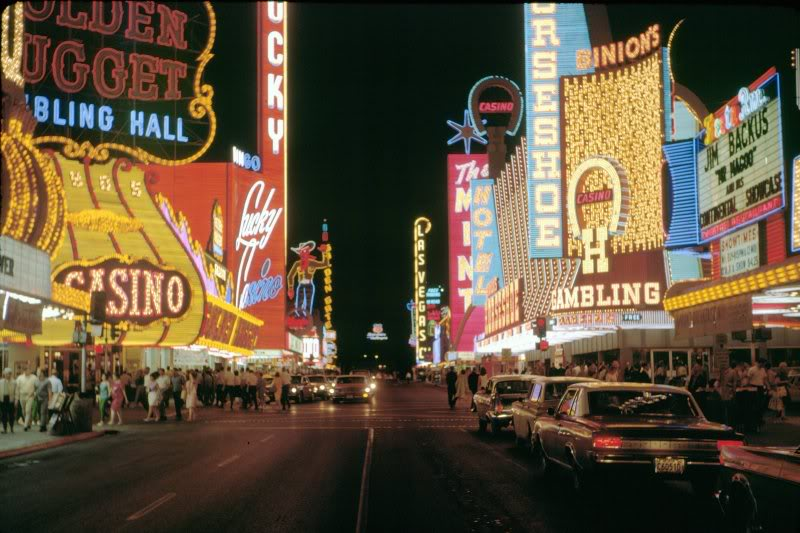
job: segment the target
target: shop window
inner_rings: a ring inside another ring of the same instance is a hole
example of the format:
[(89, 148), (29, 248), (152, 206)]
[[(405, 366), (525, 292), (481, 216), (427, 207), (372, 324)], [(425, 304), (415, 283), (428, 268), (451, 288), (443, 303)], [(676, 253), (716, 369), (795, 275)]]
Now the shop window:
[(749, 348), (747, 349), (734, 349), (730, 350), (729, 354), (730, 366), (735, 366), (738, 362), (743, 361), (749, 364), (751, 363), (751, 352)]
[(788, 355), (789, 350), (784, 348), (769, 348), (768, 351), (768, 360), (773, 366), (777, 366), (782, 362), (787, 361)]
[(608, 365), (615, 360), (620, 360), (620, 351), (617, 349), (613, 350), (609, 350), (601, 352), (602, 361)]

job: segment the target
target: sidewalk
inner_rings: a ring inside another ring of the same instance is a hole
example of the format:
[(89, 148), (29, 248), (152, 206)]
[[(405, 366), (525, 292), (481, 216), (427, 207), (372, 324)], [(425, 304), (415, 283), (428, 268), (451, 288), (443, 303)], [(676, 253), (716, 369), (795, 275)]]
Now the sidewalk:
[(776, 422), (772, 419), (768, 419), (763, 428), (761, 433), (750, 433), (746, 434), (746, 440), (747, 444), (757, 446), (796, 446), (800, 445), (800, 416), (788, 416), (786, 421), (782, 422)]
[(0, 459), (8, 458), (78, 442), (104, 436), (104, 431), (95, 431), (83, 433), (79, 433), (68, 436), (55, 436), (50, 434), (50, 432), (40, 432), (38, 427), (33, 427), (25, 433), (23, 426), (15, 425), (15, 433), (0, 434)]

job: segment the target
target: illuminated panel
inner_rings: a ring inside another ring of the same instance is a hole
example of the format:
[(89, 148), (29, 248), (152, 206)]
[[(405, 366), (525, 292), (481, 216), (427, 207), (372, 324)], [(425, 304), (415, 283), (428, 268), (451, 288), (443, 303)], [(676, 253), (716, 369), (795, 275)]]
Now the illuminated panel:
[[(663, 105), (661, 51), (634, 65), (596, 75), (578, 76), (563, 79), (564, 128), (564, 143), (568, 148), (564, 159), (565, 186), (569, 189), (571, 179), (583, 180), (583, 193), (611, 188), (612, 184), (609, 173), (598, 168), (587, 175), (576, 175), (575, 171), (586, 161), (598, 155), (608, 154), (624, 168), (628, 176), (630, 204), (628, 220), (622, 233), (608, 236), (608, 253), (615, 255), (658, 249), (663, 246), (662, 207), (662, 183)], [(613, 201), (582, 205), (578, 215), (583, 228), (604, 226), (612, 215)], [(567, 226), (567, 256), (584, 257), (584, 244), (571, 227)]]
[(697, 165), (699, 223), (702, 243), (716, 239), (744, 225), (766, 217), (784, 206), (784, 188), (782, 134), (780, 103), (779, 76), (775, 73), (766, 78), (762, 77), (748, 87), (740, 89), (737, 97), (716, 113), (708, 116), (704, 122), (706, 129), (698, 146)]
[[(470, 182), (474, 179), (489, 177), (488, 158), (486, 154), (463, 155), (451, 153), (448, 157), (448, 232), (449, 254), (449, 299), (451, 315), (451, 330), (453, 340), (461, 327), (467, 309), (472, 303), (472, 290), (473, 272), (472, 267), (470, 219), (471, 197)], [(473, 351), (473, 337), (483, 331), (483, 310), (477, 307), (470, 315), (468, 322), (464, 325), (462, 334), (458, 340), (458, 345), (452, 348), (456, 351)]]
[(497, 278), (499, 286), (503, 285), (501, 262), (496, 216), (494, 192), (494, 179), (478, 179), (471, 181), (471, 231), (473, 282), (472, 304), (476, 306), (484, 306), (488, 292), (487, 288), (491, 281)]
[(562, 257), (563, 253), (562, 205), (561, 192), (561, 168), (560, 101), (559, 80), (561, 76), (594, 72), (591, 64), (580, 70), (576, 62), (576, 51), (591, 48), (586, 17), (582, 4), (535, 3), (525, 5), (525, 45), (526, 79), (525, 93), (527, 138), (529, 142), (527, 153), (528, 178), (527, 191), (529, 206), (529, 257), (540, 258)]
[(170, 165), (190, 163), (205, 153), (215, 138), (217, 120), (213, 106), (214, 87), (204, 82), (204, 72), (213, 55), (212, 50), (216, 35), (216, 17), (210, 2), (175, 3), (169, 2), (44, 2), (40, 5), (24, 3), (26, 60), (23, 64), (26, 103), (37, 123), (35, 144), (58, 147), (69, 158), (88, 158), (96, 162), (106, 162), (113, 155), (126, 155), (141, 161)]
[(426, 235), (430, 232), (431, 226), (430, 220), (424, 217), (420, 217), (415, 220), (413, 229), (414, 247), (414, 284), (415, 288), (414, 299), (414, 311), (416, 331), (416, 352), (417, 362), (432, 360), (431, 348), (427, 333), (426, 318), (427, 306), (426, 302), (427, 282), (427, 260)]
[(522, 298), (523, 288), (523, 284), (520, 279), (516, 279), (492, 294), (488, 297), (485, 312), (485, 334), (488, 336), (500, 331), (506, 330), (521, 324), (523, 320)]
[(697, 211), (697, 192), (696, 175), (695, 140), (691, 140), (666, 144), (663, 149), (667, 164), (671, 193), (671, 214), (665, 247), (678, 247), (693, 246), (697, 244), (699, 239), (699, 231)]
[(798, 182), (800, 179), (800, 156), (796, 156), (793, 162), (793, 176), (792, 185), (793, 189), (792, 222), (792, 251), (795, 252), (800, 249), (800, 200)]

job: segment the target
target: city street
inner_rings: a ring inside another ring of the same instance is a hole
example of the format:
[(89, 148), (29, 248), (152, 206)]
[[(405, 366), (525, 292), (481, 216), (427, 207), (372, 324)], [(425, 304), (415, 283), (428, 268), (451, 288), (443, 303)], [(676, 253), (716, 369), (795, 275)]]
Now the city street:
[(514, 531), (639, 530), (646, 519), (650, 531), (710, 531), (714, 524), (713, 502), (694, 498), (688, 484), (675, 483), (664, 486), (622, 486), (583, 500), (576, 500), (565, 477), (544, 480), (533, 475), (526, 451), (515, 449), (511, 431), (497, 439), (477, 432), (477, 425), (465, 404), (450, 412), (443, 389), (424, 384), (402, 385), (381, 383), (373, 405), (320, 402), (294, 406), (288, 414), (268, 409), (260, 413), (201, 408), (199, 422), (143, 424), (139, 409), (126, 409), (127, 424), (119, 432), (94, 440), (0, 462), (0, 498), (15, 505), (2, 505), (3, 531), (323, 531), (457, 531)]

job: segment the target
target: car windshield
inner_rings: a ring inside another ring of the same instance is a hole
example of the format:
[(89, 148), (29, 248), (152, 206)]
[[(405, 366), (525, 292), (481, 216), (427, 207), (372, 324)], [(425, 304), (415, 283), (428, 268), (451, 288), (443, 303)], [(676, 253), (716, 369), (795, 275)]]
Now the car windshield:
[(654, 392), (642, 390), (611, 390), (607, 391), (593, 391), (588, 394), (589, 415), (624, 416), (635, 416), (692, 417), (699, 416), (688, 394), (665, 392)]
[(527, 394), (530, 389), (531, 384), (529, 381), (513, 380), (508, 381), (501, 381), (496, 384), (495, 389), (495, 394)]
[(309, 376), (308, 378), (309, 382), (314, 383), (324, 383), (325, 381), (324, 376)]
[(558, 401), (563, 395), (567, 388), (571, 383), (566, 382), (552, 383), (546, 385), (545, 394), (544, 401)]
[(362, 376), (344, 377), (337, 378), (337, 384), (363, 384), (365, 380)]
[(292, 376), (291, 379), (291, 383), (294, 384), (300, 384), (302, 380), (302, 376)]

